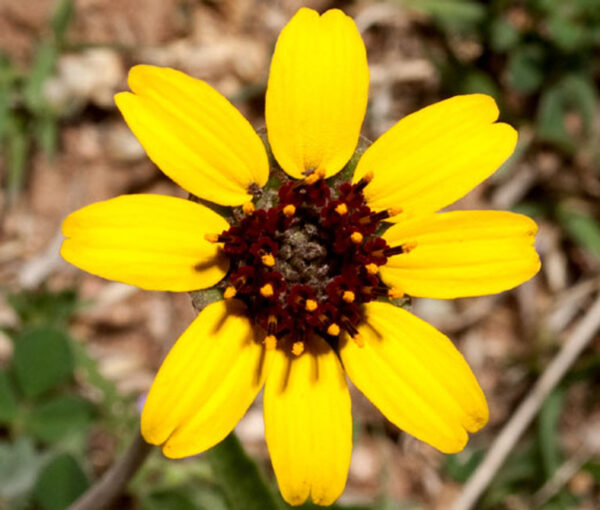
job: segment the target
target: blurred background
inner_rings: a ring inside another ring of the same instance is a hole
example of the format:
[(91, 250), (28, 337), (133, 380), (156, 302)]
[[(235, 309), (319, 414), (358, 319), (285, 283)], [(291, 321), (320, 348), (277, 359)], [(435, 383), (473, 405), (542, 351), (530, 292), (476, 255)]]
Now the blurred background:
[[(462, 454), (445, 456), (393, 428), (361, 395), (354, 391), (355, 444), (347, 489), (337, 505), (349, 509), (446, 509), (476, 469), (506, 423), (590, 307), (600, 288), (600, 123), (598, 100), (600, 72), (600, 2), (596, 0), (487, 0), (291, 1), (241, 0), (0, 0), (0, 509), (63, 510), (118, 459), (137, 430), (140, 404), (166, 351), (195, 315), (188, 296), (144, 291), (91, 276), (66, 264), (59, 256), (61, 219), (85, 204), (127, 193), (184, 194), (152, 165), (114, 107), (113, 93), (126, 89), (127, 68), (137, 63), (171, 66), (205, 80), (229, 97), (258, 129), (263, 126), (264, 94), (270, 58), (279, 30), (302, 4), (321, 10), (338, 6), (354, 17), (366, 43), (371, 71), (370, 101), (363, 133), (373, 140), (403, 116), (433, 102), (459, 93), (484, 92), (496, 97), (504, 120), (519, 128), (520, 140), (516, 153), (498, 172), (455, 207), (508, 209), (532, 215), (541, 227), (537, 246), (544, 266), (535, 278), (514, 291), (488, 297), (450, 301), (414, 300), (413, 311), (451, 336), (468, 360), (489, 399), (491, 423), (472, 439)], [(477, 509), (600, 509), (600, 341), (595, 329), (587, 346), (537, 412), (536, 417), (486, 489)], [(165, 460), (157, 451), (152, 455), (114, 508), (125, 509), (221, 510), (255, 508), (235, 500), (228, 491), (228, 480), (207, 456), (176, 462)], [(237, 428), (238, 436), (268, 482), (274, 481), (265, 447), (260, 398)]]

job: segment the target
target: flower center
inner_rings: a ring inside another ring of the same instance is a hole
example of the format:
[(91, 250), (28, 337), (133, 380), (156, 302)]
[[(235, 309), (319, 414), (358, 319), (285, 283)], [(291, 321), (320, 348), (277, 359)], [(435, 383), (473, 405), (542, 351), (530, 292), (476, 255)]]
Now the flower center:
[(362, 304), (380, 297), (394, 297), (380, 279), (378, 271), (390, 256), (404, 252), (402, 247), (390, 247), (378, 234), (382, 221), (399, 211), (373, 212), (366, 204), (362, 189), (370, 182), (370, 175), (355, 183), (345, 182), (333, 188), (318, 174), (313, 173), (303, 181), (290, 181), (279, 187), (277, 204), (271, 207), (255, 210), (252, 203), (245, 204), (231, 227), (211, 240), (221, 242), (231, 262), (224, 292), (225, 299), (237, 298), (244, 302), (253, 321), (265, 331), (265, 343), (269, 349), (281, 345), (298, 355), (303, 352), (305, 344), (316, 334), (336, 347), (338, 335), (345, 330), (360, 346), (362, 341), (357, 329), (362, 319)]

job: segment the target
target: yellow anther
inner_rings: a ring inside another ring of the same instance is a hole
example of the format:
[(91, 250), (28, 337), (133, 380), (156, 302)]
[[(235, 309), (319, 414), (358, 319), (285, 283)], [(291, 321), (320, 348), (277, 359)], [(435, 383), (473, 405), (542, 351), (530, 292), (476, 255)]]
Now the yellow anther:
[(204, 235), (204, 239), (209, 242), (214, 243), (218, 242), (219, 236), (219, 234), (209, 233), (207, 233)]
[(328, 328), (327, 330), (327, 334), (333, 336), (338, 336), (340, 333), (340, 327), (336, 323), (332, 323)]
[(389, 217), (397, 216), (403, 212), (403, 209), (399, 207), (395, 207), (397, 208), (391, 208), (387, 210)]
[(344, 215), (348, 213), (348, 208), (346, 204), (344, 203), (342, 203), (337, 206), (336, 205), (335, 211), (340, 215)]
[(363, 348), (365, 344), (364, 339), (360, 333), (357, 333), (352, 336), (352, 339), (356, 344), (359, 348)]
[(266, 284), (260, 288), (260, 293), (263, 297), (268, 298), (273, 296), (274, 295), (274, 291), (273, 286), (269, 283)]
[(308, 185), (312, 185), (316, 183), (319, 179), (318, 175), (314, 172), (305, 178), (305, 183)]
[(412, 241), (410, 242), (404, 243), (402, 246), (403, 253), (408, 253), (413, 250), (417, 247), (417, 243), (416, 241)]
[(369, 170), (362, 178), (362, 180), (366, 181), (368, 183), (372, 181), (374, 176), (374, 172), (371, 170)]
[(225, 289), (224, 294), (224, 298), (227, 299), (231, 299), (236, 296), (237, 292), (236, 288), (232, 286), (229, 286)]
[(265, 348), (268, 350), (275, 350), (275, 349), (277, 345), (277, 338), (273, 335), (267, 335), (264, 340)]
[(360, 232), (356, 231), (355, 231), (350, 236), (353, 243), (358, 244), (362, 243), (363, 239), (363, 235)]
[(261, 261), (265, 266), (269, 267), (273, 267), (275, 264), (275, 259), (273, 255), (269, 253), (267, 254), (266, 254), (261, 257)]
[(365, 266), (365, 267), (368, 273), (372, 275), (374, 275), (378, 273), (379, 271), (379, 267), (377, 264), (373, 263), (370, 263)]
[(305, 303), (305, 309), (310, 312), (315, 311), (318, 307), (318, 302), (315, 300), (311, 299), (307, 299)]
[(397, 288), (393, 288), (388, 291), (388, 297), (391, 299), (399, 299), (403, 297), (404, 297), (405, 293), (401, 290)]
[(313, 172), (305, 178), (305, 183), (309, 185), (312, 185), (322, 178), (324, 178), (326, 173), (324, 169), (319, 168)]
[(298, 341), (293, 343), (291, 351), (296, 356), (300, 356), (304, 351), (304, 344), (302, 341)]
[(295, 214), (296, 210), (296, 207), (292, 204), (287, 204), (283, 209), (283, 214), (287, 217), (291, 217)]
[(247, 202), (242, 205), (242, 209), (244, 213), (244, 214), (249, 215), (253, 214), (255, 210), (255, 208), (254, 204), (250, 201), (248, 202)]
[(348, 290), (343, 292), (342, 298), (346, 303), (350, 303), (354, 302), (355, 298), (355, 293), (352, 291)]

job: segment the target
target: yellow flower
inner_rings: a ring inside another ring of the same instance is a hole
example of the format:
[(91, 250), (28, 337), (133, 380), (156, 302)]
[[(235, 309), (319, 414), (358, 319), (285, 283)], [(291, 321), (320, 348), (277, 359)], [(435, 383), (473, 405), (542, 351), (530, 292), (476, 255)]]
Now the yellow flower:
[[(86, 206), (64, 220), (63, 258), (90, 273), (153, 290), (190, 291), (218, 286), (226, 297), (205, 307), (168, 354), (151, 389), (142, 414), (142, 434), (149, 443), (161, 445), (165, 456), (176, 458), (200, 453), (219, 442), (234, 428), (263, 386), (266, 439), (282, 496), (293, 505), (311, 498), (317, 504), (331, 504), (344, 489), (350, 460), (352, 440), (350, 401), (346, 375), (395, 425), (445, 453), (459, 452), (488, 419), (486, 400), (467, 363), (446, 336), (389, 300), (405, 295), (447, 299), (506, 291), (532, 277), (541, 267), (533, 245), (537, 225), (529, 218), (508, 212), (488, 211), (436, 212), (460, 198), (494, 172), (513, 152), (518, 135), (512, 127), (497, 122), (498, 110), (492, 98), (478, 94), (452, 97), (402, 119), (363, 153), (349, 182), (337, 175), (355, 153), (366, 108), (369, 82), (365, 48), (354, 22), (337, 9), (319, 14), (303, 7), (281, 32), (273, 57), (266, 95), (266, 120), (269, 145), (282, 172), (275, 169), (279, 190), (267, 185), (270, 164), (263, 143), (240, 113), (211, 86), (171, 69), (136, 65), (129, 74), (130, 92), (119, 93), (115, 100), (125, 119), (158, 168), (196, 197), (232, 208), (227, 219), (199, 203), (167, 196), (129, 195)], [(380, 235), (384, 221), (392, 225)]]

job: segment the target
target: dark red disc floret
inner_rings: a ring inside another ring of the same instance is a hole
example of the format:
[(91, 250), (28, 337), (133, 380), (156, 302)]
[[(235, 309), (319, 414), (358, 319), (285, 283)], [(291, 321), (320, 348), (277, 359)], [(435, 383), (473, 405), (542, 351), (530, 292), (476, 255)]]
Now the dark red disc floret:
[(389, 256), (401, 253), (401, 248), (390, 248), (377, 233), (382, 221), (388, 217), (386, 212), (374, 212), (367, 206), (363, 193), (366, 182), (360, 181), (355, 184), (345, 182), (333, 189), (321, 178), (315, 182), (291, 181), (282, 184), (278, 191), (279, 203), (267, 209), (258, 209), (246, 214), (236, 214), (235, 223), (217, 237), (230, 259), (230, 270), (225, 280), (226, 289), (225, 296), (243, 300), (254, 323), (264, 329), (266, 335), (291, 345), (307, 342), (315, 334), (334, 344), (336, 336), (343, 330), (356, 339), (362, 315), (361, 304), (386, 296), (389, 290), (380, 279), (377, 268), (386, 263)]

